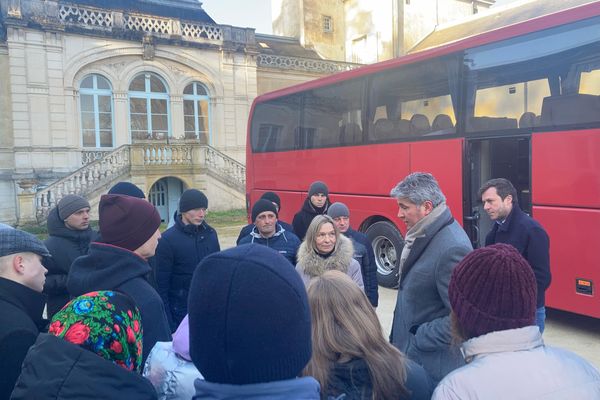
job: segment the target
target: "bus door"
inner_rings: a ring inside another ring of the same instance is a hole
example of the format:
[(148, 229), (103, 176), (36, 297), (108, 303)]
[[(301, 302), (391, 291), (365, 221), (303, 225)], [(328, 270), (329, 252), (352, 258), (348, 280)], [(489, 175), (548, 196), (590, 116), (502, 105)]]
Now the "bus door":
[(474, 248), (485, 246), (485, 237), (492, 227), (493, 223), (484, 211), (478, 192), (480, 187), (488, 180), (494, 178), (505, 178), (511, 181), (517, 190), (519, 206), (527, 213), (531, 213), (531, 186), (530, 149), (531, 135), (495, 138), (475, 139), (469, 139), (465, 140), (464, 185), (464, 228), (470, 237)]

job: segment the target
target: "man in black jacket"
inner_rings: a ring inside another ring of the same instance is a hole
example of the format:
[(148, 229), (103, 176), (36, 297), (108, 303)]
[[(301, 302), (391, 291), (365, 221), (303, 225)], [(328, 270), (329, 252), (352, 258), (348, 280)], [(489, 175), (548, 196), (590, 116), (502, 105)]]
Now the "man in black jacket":
[(334, 221), (339, 231), (352, 240), (354, 247), (354, 258), (358, 261), (361, 266), (361, 270), (364, 284), (364, 291), (373, 307), (378, 307), (378, 293), (377, 270), (373, 250), (368, 238), (363, 233), (353, 230), (350, 226), (350, 212), (348, 208), (344, 203), (336, 202), (329, 207), (327, 213)]
[(21, 365), (29, 348), (32, 346), (44, 324), (42, 317), (45, 302), (45, 298), (41, 293), (44, 286), (46, 270), (42, 264), (41, 259), (50, 255), (47, 249), (41, 241), (31, 234), (15, 229), (0, 229), (0, 378), (0, 399), (8, 399), (21, 370)]
[(49, 319), (69, 301), (69, 296), (66, 286), (67, 277), (73, 261), (78, 257), (87, 254), (90, 243), (95, 233), (89, 226), (89, 218), (90, 206), (87, 200), (80, 196), (74, 195), (67, 195), (61, 199), (56, 207), (50, 211), (47, 221), (47, 225), (49, 236), (44, 243), (53, 257), (45, 260), (45, 266), (49, 270), (43, 292), (48, 296), (47, 313)]
[(329, 194), (329, 190), (326, 184), (320, 181), (315, 181), (310, 185), (307, 196), (301, 208), (294, 216), (292, 223), (294, 232), (302, 242), (303, 241), (310, 224), (316, 215), (325, 215), (330, 204)]
[(518, 204), (516, 189), (509, 180), (502, 178), (489, 180), (480, 188), (479, 193), (485, 210), (489, 216), (495, 223), (492, 229), (486, 237), (485, 246), (497, 243), (505, 243), (514, 246), (528, 262), (532, 267), (537, 283), (537, 299), (536, 322), (543, 334), (545, 326), (545, 293), (551, 282), (551, 275), (549, 261), (549, 238), (543, 227), (536, 221), (521, 210)]
[(153, 256), (161, 235), (159, 229), (161, 220), (157, 210), (152, 204), (142, 199), (124, 195), (111, 195), (102, 195), (99, 206), (99, 225), (103, 243), (92, 242), (88, 255), (78, 258), (72, 265), (67, 282), (68, 291), (73, 297), (97, 290), (113, 290), (123, 292), (133, 298), (139, 308), (144, 328), (143, 339), (143, 362), (157, 341), (171, 341), (171, 336), (163, 303), (157, 292), (148, 282), (145, 277), (152, 270), (146, 260)]

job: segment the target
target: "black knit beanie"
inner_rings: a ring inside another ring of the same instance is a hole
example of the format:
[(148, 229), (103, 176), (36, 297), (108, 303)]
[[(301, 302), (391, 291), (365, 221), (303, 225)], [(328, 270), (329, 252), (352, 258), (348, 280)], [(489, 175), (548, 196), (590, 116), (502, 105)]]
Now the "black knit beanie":
[(323, 182), (320, 181), (316, 181), (311, 184), (309, 188), (308, 195), (309, 199), (313, 195), (321, 193), (325, 195), (326, 196), (328, 196), (329, 192), (327, 185)]
[(138, 198), (145, 199), (145, 196), (143, 192), (139, 187), (134, 184), (129, 182), (121, 181), (116, 184), (109, 190), (107, 194), (116, 194), (127, 195)]
[(183, 213), (193, 209), (204, 208), (208, 208), (208, 200), (204, 193), (196, 189), (188, 189), (183, 192), (179, 201), (179, 212)]
[(257, 216), (263, 212), (269, 211), (273, 212), (278, 218), (278, 212), (275, 205), (270, 201), (266, 199), (261, 198), (256, 202), (252, 208), (252, 212), (251, 214), (252, 220), (254, 223), (257, 217)]
[(272, 192), (265, 192), (261, 197), (261, 199), (265, 199), (270, 201), (276, 204), (278, 209), (281, 210), (281, 202), (280, 198), (276, 193)]
[(311, 323), (306, 291), (300, 277), (290, 262), (275, 250), (263, 245), (249, 244), (235, 247), (206, 257), (196, 269), (191, 282), (188, 305), (189, 320), (190, 354), (194, 363), (207, 382), (241, 385), (293, 379), (299, 375), (311, 358)]
[(449, 298), (453, 311), (465, 332), (473, 337), (496, 331), (519, 328), (535, 324), (536, 298), (537, 287), (535, 277), (531, 267), (513, 246), (505, 244), (496, 244), (472, 251), (456, 266), (452, 274), (449, 286)]

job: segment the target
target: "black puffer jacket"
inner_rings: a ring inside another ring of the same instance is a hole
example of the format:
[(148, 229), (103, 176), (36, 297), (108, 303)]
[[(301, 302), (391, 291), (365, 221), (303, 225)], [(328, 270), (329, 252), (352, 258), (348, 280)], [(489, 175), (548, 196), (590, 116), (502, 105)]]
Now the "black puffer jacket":
[(141, 376), (116, 365), (85, 349), (49, 334), (40, 334), (36, 342), (29, 351), (24, 361), (22, 371), (11, 397), (12, 400), (30, 399), (41, 400), (121, 399), (136, 400), (156, 399), (157, 395), (151, 383)]
[(93, 242), (90, 247), (89, 254), (79, 258), (72, 264), (67, 283), (67, 287), (71, 296), (75, 297), (96, 290), (114, 290), (122, 292), (132, 297), (140, 311), (144, 328), (143, 337), (143, 358), (144, 362), (157, 341), (171, 341), (171, 334), (165, 313), (164, 304), (156, 291), (148, 282), (145, 277), (152, 270), (145, 259), (130, 251), (108, 244)]
[(74, 260), (78, 257), (87, 254), (91, 240), (97, 235), (91, 228), (82, 231), (76, 230), (72, 230), (66, 227), (63, 221), (59, 218), (56, 206), (50, 213), (47, 220), (47, 227), (49, 236), (44, 243), (53, 257), (44, 259), (44, 264), (48, 271), (44, 288), (44, 293), (47, 294), (47, 312), (49, 319), (69, 301), (69, 295), (66, 286), (67, 277), (71, 266)]
[(306, 198), (300, 211), (296, 213), (293, 219), (292, 224), (294, 232), (302, 242), (306, 234), (308, 228), (315, 216), (319, 215), (326, 214), (328, 209), (331, 203), (328, 197), (325, 204), (323, 207), (318, 208), (313, 205), (310, 200), (310, 197)]

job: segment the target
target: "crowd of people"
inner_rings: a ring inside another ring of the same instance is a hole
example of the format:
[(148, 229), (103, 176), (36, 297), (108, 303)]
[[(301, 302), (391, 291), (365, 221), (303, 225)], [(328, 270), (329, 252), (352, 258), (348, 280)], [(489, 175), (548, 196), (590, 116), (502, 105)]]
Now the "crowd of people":
[(551, 282), (548, 236), (542, 226), (519, 208), (516, 190), (507, 179), (492, 179), (479, 189), (484, 208), (494, 223), (483, 248), (473, 250), (470, 240), (452, 215), (439, 184), (431, 174), (416, 172), (405, 177), (389, 193), (398, 203), (398, 217), (407, 227), (399, 259), (398, 293), (390, 337), (386, 339), (375, 311), (378, 304), (377, 272), (373, 249), (365, 235), (351, 228), (349, 206), (331, 200), (328, 186), (319, 180), (310, 185), (306, 199), (290, 224), (280, 220), (281, 200), (277, 193), (267, 192), (251, 206), (251, 223), (241, 230), (235, 247), (221, 251), (216, 230), (207, 223), (208, 197), (196, 188), (183, 191), (172, 226), (161, 233), (161, 216), (136, 185), (121, 181), (99, 200), (99, 232), (90, 227), (90, 203), (82, 197), (70, 194), (62, 198), (48, 216), (48, 238), (43, 242), (30, 233), (2, 225), (0, 231), (0, 399), (416, 399), (502, 399), (523, 398), (558, 399), (600, 399), (600, 372), (586, 360), (568, 351), (544, 345), (545, 293)]

